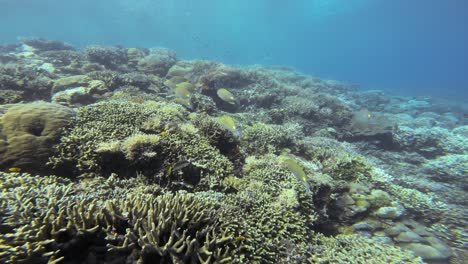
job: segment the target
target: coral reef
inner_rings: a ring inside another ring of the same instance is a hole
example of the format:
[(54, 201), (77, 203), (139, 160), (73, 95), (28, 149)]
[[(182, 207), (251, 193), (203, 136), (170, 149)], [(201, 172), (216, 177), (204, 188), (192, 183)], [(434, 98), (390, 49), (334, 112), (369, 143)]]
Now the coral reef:
[(395, 144), (401, 149), (407, 151), (416, 152), (427, 158), (432, 158), (449, 153), (461, 153), (464, 146), (460, 144), (461, 142), (453, 138), (449, 130), (442, 128), (418, 128), (414, 129), (401, 125), (395, 133), (394, 138)]
[(466, 211), (468, 124), (465, 106), (448, 105), (429, 98), (413, 98), (389, 95), (381, 91), (360, 91), (353, 85), (306, 76), (284, 67), (235, 67), (211, 61), (178, 59), (174, 51), (162, 48), (135, 48), (91, 46), (78, 50), (65, 43), (43, 39), (23, 39), (21, 44), (0, 46), (0, 171), (0, 243), (0, 263), (357, 263), (466, 263)]
[[(0, 90), (5, 91), (9, 91), (17, 96), (21, 96), (20, 98), (12, 99), (16, 102), (20, 101), (49, 100), (50, 93), (53, 83), (51, 79), (46, 75), (40, 74), (36, 74), (35, 71), (26, 68), (20, 65), (10, 65), (0, 65)], [(3, 100), (8, 101), (13, 100), (9, 98), (8, 94), (2, 95)]]
[[(113, 172), (123, 174), (143, 172), (161, 184), (181, 188), (199, 189), (210, 188), (221, 185), (223, 179), (232, 173), (233, 166), (230, 160), (226, 157), (203, 136), (196, 127), (190, 124), (187, 119), (188, 114), (181, 106), (162, 102), (133, 103), (116, 101), (110, 101), (87, 106), (81, 109), (70, 128), (62, 138), (62, 142), (57, 146), (56, 155), (51, 159), (51, 163), (58, 170), (70, 168), (70, 164), (75, 164), (70, 174), (95, 173), (103, 173), (107, 175)], [(185, 160), (188, 165), (176, 171), (172, 169), (177, 163)], [(112, 164), (112, 160), (119, 160), (120, 164)]]
[[(50, 73), (63, 74), (82, 74), (83, 70), (81, 69), (82, 65), (82, 59), (83, 61), (82, 55), (78, 52), (74, 50), (53, 50), (49, 51), (46, 51), (40, 54), (43, 58), (44, 62), (40, 67), (46, 70)], [(49, 66), (46, 69), (45, 66)]]
[(452, 155), (447, 155), (436, 158), (427, 162), (423, 165), (423, 171), (427, 174), (432, 178), (440, 182), (449, 182), (454, 183), (458, 185), (464, 189), (468, 189), (468, 180), (466, 176), (468, 173), (468, 155), (454, 154), (450, 154)]

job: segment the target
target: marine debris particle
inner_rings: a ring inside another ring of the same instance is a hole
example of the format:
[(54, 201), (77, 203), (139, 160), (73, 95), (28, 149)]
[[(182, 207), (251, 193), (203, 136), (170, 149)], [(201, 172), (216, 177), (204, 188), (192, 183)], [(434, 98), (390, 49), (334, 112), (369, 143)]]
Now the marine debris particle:
[(227, 115), (223, 115), (223, 116), (218, 117), (217, 121), (222, 127), (231, 132), (236, 136), (241, 136), (241, 131), (240, 127), (236, 125), (236, 121), (231, 117)]
[(234, 105), (238, 103), (238, 101), (234, 95), (228, 90), (224, 88), (222, 88), (217, 90), (217, 94), (219, 98), (226, 102)]

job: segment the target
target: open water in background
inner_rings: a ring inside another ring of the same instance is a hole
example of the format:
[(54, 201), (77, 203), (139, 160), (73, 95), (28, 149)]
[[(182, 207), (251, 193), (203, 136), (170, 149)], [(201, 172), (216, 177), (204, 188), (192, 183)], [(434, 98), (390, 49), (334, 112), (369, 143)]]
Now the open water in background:
[(365, 89), (381, 89), (403, 95), (428, 96), (466, 101), (468, 97), (468, 26), (468, 0), (462, 0), (268, 0), (46, 0), (0, 0), (0, 43), (14, 43), (19, 36), (32, 37), (42, 37), (65, 41), (78, 46), (93, 44), (149, 47), (162, 46), (175, 50), (180, 58), (204, 58), (230, 64), (242, 64), (284, 65), (318, 77), (351, 82)]

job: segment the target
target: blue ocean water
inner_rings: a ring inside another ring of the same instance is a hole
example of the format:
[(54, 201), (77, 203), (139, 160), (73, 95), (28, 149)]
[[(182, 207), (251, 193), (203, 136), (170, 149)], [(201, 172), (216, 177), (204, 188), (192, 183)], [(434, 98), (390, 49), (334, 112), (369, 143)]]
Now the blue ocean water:
[(290, 1), (268, 0), (103, 0), (99, 1), (89, 0), (72, 1), (66, 0), (0, 0), (0, 43), (13, 43), (21, 36), (33, 36), (62, 40), (78, 46), (94, 44), (148, 47), (163, 46), (175, 50), (180, 58), (201, 58), (220, 61), (229, 64), (242, 64), (284, 65), (319, 77), (351, 82), (365, 89), (380, 89), (404, 95), (431, 96), (462, 100), (468, 98), (468, 4), (467, 0), (294, 0)]

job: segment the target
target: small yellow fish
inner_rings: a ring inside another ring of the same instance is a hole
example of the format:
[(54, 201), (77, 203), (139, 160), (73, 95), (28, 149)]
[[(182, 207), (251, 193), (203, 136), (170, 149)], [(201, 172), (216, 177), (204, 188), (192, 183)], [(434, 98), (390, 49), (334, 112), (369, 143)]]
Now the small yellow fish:
[(231, 117), (227, 115), (223, 115), (218, 118), (218, 123), (223, 127), (231, 132), (235, 135), (237, 136), (241, 136), (241, 129), (236, 125), (236, 121)]
[(194, 92), (196, 91), (195, 86), (195, 85), (187, 81), (184, 81), (179, 83), (175, 86), (178, 87), (183, 87), (189, 91), (190, 92)]
[(173, 89), (176, 87), (176, 83), (175, 83), (171, 80), (166, 80), (165, 82), (164, 80), (164, 85), (165, 85), (170, 88)]
[(7, 170), (10, 172), (21, 172), (21, 168), (17, 167), (11, 167)]
[(224, 88), (220, 88), (222, 89), (218, 89), (217, 92), (218, 97), (224, 101), (231, 104), (237, 104), (238, 102), (234, 95), (228, 90)]
[(218, 122), (225, 128), (229, 130), (236, 130), (237, 128), (236, 123), (235, 125), (235, 120), (231, 117), (227, 115), (223, 115), (218, 118)]
[(190, 98), (192, 94), (191, 93), (184, 85), (179, 84), (175, 87), (174, 91), (176, 95), (177, 96), (181, 98)]
[(182, 169), (190, 165), (192, 163), (188, 160), (180, 160), (170, 165), (167, 171), (167, 175), (171, 175), (174, 172)]
[(247, 238), (243, 236), (236, 236), (234, 239), (239, 242), (242, 241), (246, 240)]
[(361, 108), (359, 112), (363, 115), (367, 117), (368, 119), (372, 118), (372, 114), (370, 112), (367, 108)]
[(193, 107), (192, 103), (190, 99), (190, 97), (186, 98), (177, 97), (176, 99), (175, 97), (173, 101), (176, 103), (186, 107), (190, 109), (194, 108)]
[(303, 168), (293, 157), (288, 154), (284, 153), (281, 153), (281, 159), (280, 163), (285, 167), (294, 175), (295, 175), (298, 180), (301, 181), (304, 186), (306, 190), (306, 192), (310, 192), (310, 185), (308, 182), (307, 176)]
[(183, 83), (183, 82), (187, 82), (187, 79), (181, 76), (175, 76), (171, 78), (170, 81), (176, 84)]
[(172, 174), (173, 169), (174, 165), (172, 165), (174, 164), (170, 165), (167, 171), (167, 174), (168, 176)]

